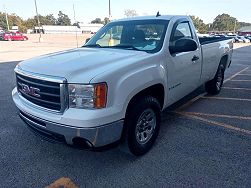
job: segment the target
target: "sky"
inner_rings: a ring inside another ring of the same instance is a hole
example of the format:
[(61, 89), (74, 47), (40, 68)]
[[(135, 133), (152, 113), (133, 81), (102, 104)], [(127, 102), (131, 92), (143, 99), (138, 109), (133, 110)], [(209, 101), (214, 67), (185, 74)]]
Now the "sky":
[[(139, 16), (148, 15), (156, 15), (158, 10), (163, 15), (194, 15), (199, 17), (206, 23), (212, 23), (214, 18), (218, 15), (224, 13), (230, 14), (231, 16), (236, 17), (238, 21), (248, 22), (251, 23), (250, 4), (250, 0), (111, 0), (111, 11), (113, 19), (125, 18), (124, 11), (127, 9), (135, 9)], [(109, 0), (37, 0), (38, 13), (42, 15), (52, 14), (56, 17), (60, 10), (71, 18), (72, 24), (74, 21), (73, 4), (74, 4), (76, 16), (76, 20), (80, 22), (88, 23), (96, 18), (101, 18), (108, 17), (108, 4)], [(7, 13), (15, 13), (25, 19), (35, 16), (35, 9), (34, 0), (0, 0), (0, 11), (3, 12), (5, 8)]]

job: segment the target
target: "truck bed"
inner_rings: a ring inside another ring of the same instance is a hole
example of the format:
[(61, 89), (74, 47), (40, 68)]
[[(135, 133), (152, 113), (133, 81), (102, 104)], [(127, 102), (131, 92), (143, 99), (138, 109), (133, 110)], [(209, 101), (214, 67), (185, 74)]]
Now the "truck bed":
[(232, 38), (224, 37), (199, 37), (199, 41), (201, 45), (203, 45), (212, 43), (222, 41), (231, 39)]

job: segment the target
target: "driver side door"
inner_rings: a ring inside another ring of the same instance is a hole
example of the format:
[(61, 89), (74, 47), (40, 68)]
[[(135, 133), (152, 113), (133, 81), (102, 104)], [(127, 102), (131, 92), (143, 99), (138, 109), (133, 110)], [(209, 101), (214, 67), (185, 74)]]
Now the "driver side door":
[[(197, 88), (199, 84), (201, 73), (201, 68), (202, 62), (201, 51), (199, 45), (198, 45), (197, 49), (194, 51), (183, 52), (173, 53), (170, 54), (168, 60), (168, 78), (169, 98), (172, 104), (185, 96)], [(176, 41), (183, 38), (195, 39), (195, 33), (192, 32), (191, 26), (188, 20), (182, 20), (175, 23), (170, 37), (169, 46), (175, 45)]]

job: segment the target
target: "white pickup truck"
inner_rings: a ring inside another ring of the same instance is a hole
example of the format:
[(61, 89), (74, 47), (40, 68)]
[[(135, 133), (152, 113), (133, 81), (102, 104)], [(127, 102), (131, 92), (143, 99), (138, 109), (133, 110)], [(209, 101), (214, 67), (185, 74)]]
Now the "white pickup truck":
[(17, 86), (12, 93), (13, 99), (20, 112), (20, 116), (32, 130), (47, 139), (87, 148), (97, 148), (123, 140), (133, 155), (142, 155), (149, 151), (156, 139), (160, 129), (161, 111), (185, 96), (203, 84), (207, 92), (211, 94), (219, 94), (223, 82), (225, 69), (230, 66), (233, 48), (232, 39), (222, 38), (198, 38), (193, 24), (189, 17), (185, 16), (158, 16), (138, 17), (113, 21), (101, 28), (83, 47), (45, 55), (21, 62), (15, 68)]

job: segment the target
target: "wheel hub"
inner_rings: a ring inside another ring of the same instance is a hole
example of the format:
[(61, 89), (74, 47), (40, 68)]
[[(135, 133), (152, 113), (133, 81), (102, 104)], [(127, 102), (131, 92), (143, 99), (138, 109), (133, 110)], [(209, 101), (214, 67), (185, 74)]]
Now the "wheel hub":
[(151, 109), (145, 109), (147, 110), (143, 111), (139, 118), (137, 122), (135, 133), (136, 135), (136, 139), (139, 144), (144, 144), (148, 142), (151, 138), (154, 132), (156, 125), (156, 116), (153, 110)]

